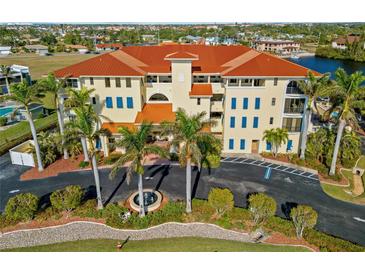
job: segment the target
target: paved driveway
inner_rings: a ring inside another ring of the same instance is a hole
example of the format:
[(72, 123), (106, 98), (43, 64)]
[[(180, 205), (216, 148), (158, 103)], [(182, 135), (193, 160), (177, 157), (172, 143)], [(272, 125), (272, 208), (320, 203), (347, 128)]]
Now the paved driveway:
[[(277, 214), (284, 217), (288, 215), (289, 209), (297, 204), (306, 204), (315, 208), (319, 214), (319, 218), (317, 228), (322, 231), (337, 236), (365, 245), (365, 223), (354, 219), (355, 218), (365, 219), (365, 207), (336, 200), (328, 196), (323, 192), (317, 179), (308, 177), (306, 178), (297, 174), (283, 171), (279, 169), (272, 169), (269, 178), (265, 179), (267, 167), (254, 165), (246, 163), (227, 163), (223, 162), (220, 168), (210, 171), (204, 170), (199, 175), (195, 169), (193, 175), (193, 195), (198, 198), (206, 198), (212, 187), (227, 187), (234, 193), (236, 206), (247, 206), (247, 195), (254, 192), (264, 192), (274, 197), (278, 204)], [(1, 169), (0, 194), (0, 211), (3, 209), (8, 198), (20, 192), (33, 192), (41, 197), (42, 204), (46, 204), (50, 193), (55, 190), (70, 184), (78, 184), (85, 188), (90, 196), (95, 195), (93, 177), (90, 171), (86, 171), (61, 174), (56, 177), (20, 182), (17, 175), (5, 176)], [(185, 170), (175, 165), (165, 166), (151, 166), (146, 168), (144, 187), (158, 189), (173, 199), (185, 199)], [(111, 170), (103, 169), (100, 173), (103, 199), (107, 202), (126, 198), (137, 189), (137, 177), (128, 185), (124, 178), (123, 169), (114, 180), (109, 180), (108, 175)]]

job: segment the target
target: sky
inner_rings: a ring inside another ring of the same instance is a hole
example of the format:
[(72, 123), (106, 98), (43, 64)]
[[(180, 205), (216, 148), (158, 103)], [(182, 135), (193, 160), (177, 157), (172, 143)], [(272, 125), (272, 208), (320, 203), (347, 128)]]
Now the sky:
[(41, 0), (19, 0), (15, 1), (0, 1), (0, 22), (132, 22), (158, 22), (162, 23), (171, 22), (210, 22), (214, 23), (231, 22), (336, 22), (365, 22), (365, 1), (355, 0), (336, 1), (330, 0), (307, 0), (303, 1), (287, 0), (226, 0), (220, 1), (212, 0), (208, 1), (204, 0), (112, 0), (105, 1), (65, 0), (58, 1)]

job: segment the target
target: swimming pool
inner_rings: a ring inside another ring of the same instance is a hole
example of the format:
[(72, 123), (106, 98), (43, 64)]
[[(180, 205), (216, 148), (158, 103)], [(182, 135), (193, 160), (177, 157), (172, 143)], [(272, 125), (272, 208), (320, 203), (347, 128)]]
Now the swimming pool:
[(4, 107), (0, 108), (0, 117), (5, 116), (8, 114), (12, 113), (14, 111), (14, 107)]

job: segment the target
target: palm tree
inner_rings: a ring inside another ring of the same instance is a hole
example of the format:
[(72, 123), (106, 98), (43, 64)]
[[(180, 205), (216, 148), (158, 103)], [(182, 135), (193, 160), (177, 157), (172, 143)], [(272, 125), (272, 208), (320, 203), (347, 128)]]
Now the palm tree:
[(364, 89), (361, 88), (361, 86), (365, 81), (365, 76), (362, 75), (362, 72), (356, 72), (350, 75), (347, 74), (344, 69), (340, 68), (335, 72), (335, 86), (331, 93), (331, 97), (335, 99), (334, 110), (336, 110), (338, 114), (338, 120), (339, 120), (337, 133), (335, 145), (329, 174), (334, 176), (336, 169), (336, 164), (343, 131), (347, 123), (349, 123), (356, 126), (357, 125), (354, 108), (356, 107), (359, 98), (361, 98), (364, 94)]
[(94, 178), (96, 187), (97, 197), (97, 205), (98, 209), (102, 209), (103, 207), (100, 188), (100, 181), (97, 163), (96, 156), (95, 142), (99, 139), (101, 135), (108, 135), (109, 133), (105, 129), (101, 129), (97, 130), (96, 127), (98, 120), (98, 116), (94, 111), (91, 105), (86, 105), (88, 106), (74, 108), (76, 116), (74, 120), (69, 123), (69, 125), (80, 137), (85, 139), (88, 143), (88, 158), (92, 159), (91, 165), (93, 170)]
[(120, 147), (125, 149), (126, 153), (121, 156), (116, 162), (113, 167), (110, 174), (110, 178), (114, 177), (119, 169), (128, 162), (130, 162), (127, 169), (127, 182), (129, 183), (131, 179), (133, 172), (138, 173), (138, 180), (139, 204), (140, 208), (139, 213), (140, 217), (145, 216), (145, 211), (143, 195), (143, 185), (144, 163), (146, 156), (150, 154), (154, 154), (159, 155), (166, 158), (168, 154), (166, 150), (156, 145), (148, 144), (148, 138), (151, 133), (152, 124), (143, 122), (138, 130), (132, 131), (125, 127), (118, 128), (121, 135), (121, 140), (116, 143), (116, 146)]
[(310, 123), (310, 118), (312, 114), (312, 105), (313, 101), (318, 114), (318, 109), (315, 103), (315, 99), (319, 96), (323, 95), (329, 85), (329, 74), (325, 74), (321, 77), (317, 77), (310, 71), (308, 71), (307, 78), (306, 80), (302, 80), (298, 81), (298, 86), (304, 93), (308, 98), (307, 106), (305, 112), (304, 123), (302, 132), (300, 152), (300, 158), (305, 160), (305, 153), (307, 140), (309, 121)]
[(203, 140), (203, 136), (211, 135), (203, 130), (214, 124), (209, 120), (203, 120), (207, 112), (203, 112), (189, 116), (184, 109), (177, 109), (175, 122), (171, 123), (166, 122), (162, 124), (165, 134), (172, 134), (173, 138), (172, 145), (178, 148), (180, 163), (186, 164), (186, 212), (190, 214), (192, 210), (191, 203), (191, 166), (192, 162), (198, 165), (200, 170), (203, 156), (198, 143)]
[(10, 95), (10, 90), (9, 79), (8, 79), (11, 74), (12, 74), (11, 67), (7, 65), (0, 65), (0, 70), (1, 74), (5, 77), (5, 81), (8, 94)]
[[(65, 107), (69, 109), (77, 108), (78, 107), (89, 106), (90, 104), (90, 95), (96, 90), (94, 89), (89, 89), (85, 87), (83, 87), (79, 90), (72, 89), (68, 89), (68, 93), (69, 97), (65, 102)], [(83, 136), (81, 136), (81, 142), (83, 150), (84, 156), (84, 161), (89, 162), (90, 160), (88, 155), (87, 144), (86, 138)]]
[(288, 140), (288, 133), (286, 129), (278, 128), (275, 129), (265, 130), (263, 140), (271, 144), (271, 151), (274, 157), (276, 157), (279, 149), (281, 145), (286, 143)]
[[(34, 143), (35, 150), (36, 154), (38, 169), (41, 173), (44, 169), (42, 162), (40, 147), (38, 142), (36, 130), (35, 125), (32, 118), (32, 114), (29, 109), (30, 104), (36, 102), (40, 102), (40, 98), (43, 96), (42, 92), (35, 88), (31, 87), (25, 82), (22, 82), (11, 86), (11, 94), (5, 98), (18, 102), (25, 110), (25, 114), (30, 126), (31, 131)], [(15, 108), (14, 112), (18, 110)]]
[(58, 120), (59, 128), (62, 140), (64, 159), (68, 159), (69, 155), (67, 149), (65, 145), (64, 122), (64, 112), (63, 99), (60, 94), (64, 87), (65, 87), (65, 83), (62, 81), (58, 81), (53, 74), (49, 74), (47, 78), (39, 81), (36, 86), (38, 88), (42, 91), (48, 94), (50, 100), (51, 106), (49, 107), (56, 109)]

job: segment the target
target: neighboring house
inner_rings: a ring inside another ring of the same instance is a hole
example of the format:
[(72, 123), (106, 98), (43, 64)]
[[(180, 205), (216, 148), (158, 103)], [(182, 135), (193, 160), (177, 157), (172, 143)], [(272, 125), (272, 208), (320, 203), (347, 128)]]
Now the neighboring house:
[[(361, 36), (352, 34), (344, 37), (340, 37), (336, 39), (332, 42), (332, 48), (344, 50), (347, 49), (347, 45), (349, 44), (353, 44), (354, 42), (358, 42), (360, 41), (360, 37)], [(363, 48), (365, 49), (365, 41), (363, 44)]]
[[(206, 111), (207, 117), (218, 122), (208, 130), (222, 139), (224, 153), (259, 153), (271, 150), (269, 144), (262, 140), (265, 129), (282, 127), (289, 130), (289, 142), (280, 148), (280, 152), (298, 152), (303, 116), (307, 98), (297, 87), (297, 81), (306, 78), (308, 69), (283, 59), (242, 46), (172, 45), (174, 44), (154, 46), (132, 46), (98, 56), (68, 67), (55, 71), (56, 78), (67, 78), (68, 84), (76, 88), (83, 86), (95, 89), (91, 101), (102, 120), (102, 128), (108, 128), (113, 134), (113, 138), (101, 140), (102, 148), (106, 147), (107, 142), (119, 138), (118, 127), (123, 126), (131, 128), (137, 127), (144, 121), (148, 121), (157, 126), (163, 121), (174, 121), (177, 108), (183, 108), (190, 114)], [(313, 72), (316, 76), (321, 74)]]
[(155, 35), (151, 34), (144, 34), (146, 35), (142, 35), (142, 40), (145, 42), (155, 42), (156, 40), (156, 39)]
[[(13, 84), (14, 83), (18, 83), (24, 80), (26, 80), (30, 85), (31, 83), (31, 78), (29, 68), (24, 66), (18, 65), (12, 65), (11, 68), (11, 74), (12, 75), (8, 76), (8, 81), (9, 85)], [(3, 76), (0, 70), (0, 93), (5, 94), (9, 93), (8, 92), (8, 91), (6, 83), (6, 79), (4, 75)]]
[(10, 54), (11, 52), (11, 46), (0, 46), (0, 56), (6, 56)]
[(96, 47), (96, 51), (112, 51), (117, 50), (122, 48), (124, 46), (120, 43), (109, 43), (107, 44), (97, 44)]
[(187, 36), (179, 38), (179, 42), (187, 43), (192, 44), (204, 44), (204, 38), (203, 38), (199, 36), (197, 36), (187, 35)]
[(289, 54), (297, 52), (300, 50), (300, 43), (292, 41), (293, 40), (256, 40), (252, 42), (252, 47), (257, 50), (263, 52), (263, 51), (272, 52), (279, 54)]
[(35, 52), (34, 53), (44, 56), (42, 55), (47, 55), (48, 53), (48, 47), (43, 45), (26, 45), (25, 48), (26, 49), (31, 52)]
[(84, 54), (88, 52), (88, 48), (86, 46), (80, 45), (65, 45), (66, 49), (72, 50), (73, 51), (77, 51), (81, 54)]
[(218, 45), (219, 43), (219, 38), (217, 37), (208, 37), (206, 38), (205, 39), (205, 45)]

